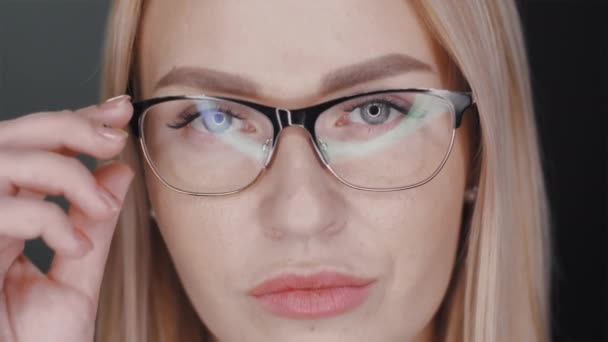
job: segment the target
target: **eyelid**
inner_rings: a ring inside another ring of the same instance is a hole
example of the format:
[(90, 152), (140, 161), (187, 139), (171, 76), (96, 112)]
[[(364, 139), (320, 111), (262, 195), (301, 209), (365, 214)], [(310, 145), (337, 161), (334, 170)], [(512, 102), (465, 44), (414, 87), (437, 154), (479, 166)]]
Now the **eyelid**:
[[(190, 105), (179, 113), (173, 122), (169, 123), (168, 126), (175, 129), (180, 129), (191, 123), (193, 121), (199, 116), (201, 110), (194, 105)], [(241, 120), (246, 120), (241, 115), (232, 110), (228, 108), (224, 108), (220, 105), (207, 109), (216, 110), (226, 114), (234, 118)]]
[(360, 99), (354, 99), (349, 101), (355, 101), (355, 104), (348, 103), (342, 110), (349, 112), (364, 105), (371, 103), (383, 103), (396, 108), (399, 110), (408, 110), (411, 106), (411, 101), (405, 101), (395, 96), (386, 95), (385, 93), (380, 95), (372, 95), (368, 97), (364, 97)]

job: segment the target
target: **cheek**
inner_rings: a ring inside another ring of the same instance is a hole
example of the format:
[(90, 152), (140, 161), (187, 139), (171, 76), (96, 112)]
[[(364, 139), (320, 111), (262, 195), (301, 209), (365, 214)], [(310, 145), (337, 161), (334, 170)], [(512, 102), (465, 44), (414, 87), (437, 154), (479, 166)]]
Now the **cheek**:
[(384, 304), (386, 308), (384, 319), (393, 327), (402, 327), (405, 321), (409, 328), (402, 331), (416, 331), (427, 324), (432, 318), (444, 297), (452, 272), (459, 237), (465, 175), (465, 165), (463, 155), (460, 148), (455, 148), (443, 169), (432, 181), (420, 187), (397, 193), (395, 197), (386, 200), (385, 206), (377, 200), (367, 203), (367, 207), (375, 210), (366, 210), (365, 221), (369, 226), (372, 222), (375, 233), (370, 239), (374, 239), (379, 251), (384, 254), (385, 264), (392, 265), (386, 280)]
[(197, 298), (216, 294), (207, 292), (221, 286), (223, 274), (229, 273), (230, 265), (236, 263), (237, 255), (233, 253), (243, 249), (237, 245), (246, 242), (243, 236), (228, 236), (232, 230), (222, 229), (222, 227), (235, 227), (233, 220), (235, 216), (226, 210), (229, 206), (222, 206), (224, 199), (205, 199), (180, 194), (164, 187), (150, 171), (146, 176), (151, 203), (155, 209), (157, 222), (164, 241), (167, 246), (176, 269), (182, 283), (188, 294), (195, 303), (201, 298)]

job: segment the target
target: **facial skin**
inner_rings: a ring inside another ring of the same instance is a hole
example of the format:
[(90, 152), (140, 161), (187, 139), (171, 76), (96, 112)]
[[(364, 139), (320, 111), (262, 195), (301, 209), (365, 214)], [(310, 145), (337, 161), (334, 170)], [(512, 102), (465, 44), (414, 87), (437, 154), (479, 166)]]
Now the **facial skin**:
[[(164, 187), (148, 168), (146, 180), (158, 223), (187, 293), (200, 317), (220, 342), (259, 341), (432, 341), (433, 318), (444, 297), (452, 271), (458, 239), (467, 167), (467, 138), (465, 129), (459, 129), (450, 158), (440, 173), (429, 183), (410, 190), (380, 193), (355, 190), (342, 184), (329, 173), (317, 157), (305, 131), (298, 127), (290, 127), (283, 132), (271, 166), (259, 181), (244, 192), (224, 197), (199, 197), (183, 195)], [(151, 0), (147, 8), (142, 25), (139, 62), (141, 97), (146, 98), (169, 95), (200, 94), (231, 96), (285, 108), (300, 108), (340, 96), (387, 88), (427, 87), (453, 89), (444, 79), (444, 58), (409, 2), (394, 0), (365, 1), (353, 0), (315, 1), (276, 0), (254, 1), (167, 1)], [(324, 270), (339, 271), (375, 279), (370, 295), (362, 305), (344, 314), (322, 319), (290, 319), (269, 314), (247, 294), (248, 290), (269, 277), (286, 271), (307, 274)], [(390, 54), (405, 54), (430, 65), (431, 71), (395, 72), (388, 76), (331, 92), (319, 93), (320, 81), (332, 71)], [(203, 67), (248, 78), (259, 85), (254, 95), (242, 96), (231, 91), (172, 84), (155, 90), (156, 82), (175, 67)]]

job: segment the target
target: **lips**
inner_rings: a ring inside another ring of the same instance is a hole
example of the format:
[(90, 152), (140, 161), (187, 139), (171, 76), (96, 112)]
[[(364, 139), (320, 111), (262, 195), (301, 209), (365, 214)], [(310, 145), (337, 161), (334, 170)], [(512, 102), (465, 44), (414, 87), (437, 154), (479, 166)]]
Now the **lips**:
[(353, 309), (362, 303), (368, 295), (373, 281), (372, 279), (362, 278), (340, 273), (330, 272), (322, 272), (307, 276), (292, 274), (286, 274), (264, 281), (249, 292), (266, 310), (273, 314), (290, 318), (319, 318), (337, 315)]

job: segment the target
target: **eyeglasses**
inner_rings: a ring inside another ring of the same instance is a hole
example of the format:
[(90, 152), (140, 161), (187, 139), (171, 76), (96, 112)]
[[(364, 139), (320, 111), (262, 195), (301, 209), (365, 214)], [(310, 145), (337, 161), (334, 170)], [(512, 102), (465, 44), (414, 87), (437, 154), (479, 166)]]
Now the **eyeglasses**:
[(297, 109), (278, 108), (239, 99), (201, 95), (165, 96), (134, 102), (134, 114), (130, 123), (131, 130), (138, 138), (147, 163), (158, 179), (166, 186), (177, 192), (198, 196), (212, 196), (232, 194), (248, 188), (262, 175), (271, 162), (281, 131), (288, 126), (299, 126), (307, 131), (317, 155), (329, 171), (343, 184), (359, 190), (383, 192), (403, 190), (426, 184), (438, 174), (448, 159), (454, 143), (456, 129), (460, 126), (464, 112), (474, 103), (471, 93), (435, 89), (407, 88), (375, 91), (333, 99), (313, 106)]

